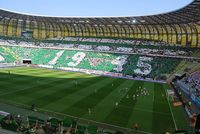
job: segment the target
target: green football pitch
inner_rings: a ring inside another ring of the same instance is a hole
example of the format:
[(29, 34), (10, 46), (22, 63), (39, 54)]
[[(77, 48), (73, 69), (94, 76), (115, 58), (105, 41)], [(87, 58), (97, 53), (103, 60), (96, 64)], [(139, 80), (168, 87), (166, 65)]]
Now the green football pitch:
[[(53, 113), (54, 112), (86, 119), (98, 122), (126, 128), (132, 128), (133, 124), (137, 123), (141, 132), (151, 133), (155, 134), (165, 132), (166, 130), (187, 129), (188, 123), (186, 116), (182, 107), (173, 107), (171, 100), (167, 100), (166, 90), (170, 88), (169, 85), (149, 82), (107, 77), (91, 75), (80, 73), (69, 72), (39, 68), (25, 67), (19, 67), (15, 68), (10, 68), (0, 69), (0, 100), (4, 103), (8, 102), (14, 105), (17, 104), (28, 106), (35, 104), (37, 108), (47, 110)], [(146, 95), (142, 93), (146, 91)]]

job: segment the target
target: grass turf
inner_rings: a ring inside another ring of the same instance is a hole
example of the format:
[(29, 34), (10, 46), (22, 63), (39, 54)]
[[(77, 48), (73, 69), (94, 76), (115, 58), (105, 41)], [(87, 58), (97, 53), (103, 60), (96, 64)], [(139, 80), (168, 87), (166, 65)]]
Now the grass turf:
[[(0, 100), (12, 102), (13, 104), (17, 103), (30, 106), (34, 103), (37, 107), (54, 112), (75, 116), (100, 122), (118, 126), (128, 128), (132, 128), (135, 123), (139, 123), (139, 130), (151, 133), (161, 133), (167, 130), (174, 130), (175, 128), (182, 129), (187, 129), (187, 120), (183, 111), (182, 107), (173, 107), (171, 102), (168, 102), (166, 95), (166, 90), (170, 88), (167, 84), (163, 84), (148, 82), (106, 77), (69, 72), (27, 67), (18, 67), (16, 68), (12, 68), (0, 69)], [(140, 90), (146, 88), (149, 92), (148, 96), (141, 95), (135, 100), (133, 100), (133, 95), (139, 94)], [(116, 102), (119, 102), (118, 108), (115, 107)], [(91, 109), (91, 115), (89, 114), (88, 109)]]

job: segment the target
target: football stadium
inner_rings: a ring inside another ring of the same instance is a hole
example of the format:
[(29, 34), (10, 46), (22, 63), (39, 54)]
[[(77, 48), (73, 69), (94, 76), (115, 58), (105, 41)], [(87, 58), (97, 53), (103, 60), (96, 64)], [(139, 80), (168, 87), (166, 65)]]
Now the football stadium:
[(193, 0), (191, 3), (180, 9), (171, 12), (145, 16), (113, 17), (56, 17), (40, 16), (21, 13), (4, 9), (0, 9), (0, 134), (114, 134), (196, 134), (200, 133), (200, 0)]

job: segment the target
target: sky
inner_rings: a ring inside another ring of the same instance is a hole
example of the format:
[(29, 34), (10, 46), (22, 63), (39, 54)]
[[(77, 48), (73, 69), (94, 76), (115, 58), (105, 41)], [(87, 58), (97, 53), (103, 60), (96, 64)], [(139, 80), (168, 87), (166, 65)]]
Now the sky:
[(136, 16), (151, 15), (173, 11), (181, 8), (192, 2), (192, 0), (0, 0), (0, 8), (17, 12), (28, 14), (40, 15), (49, 16), (76, 16), (89, 17), (100, 16), (98, 17), (106, 16), (110, 17), (111, 16)]

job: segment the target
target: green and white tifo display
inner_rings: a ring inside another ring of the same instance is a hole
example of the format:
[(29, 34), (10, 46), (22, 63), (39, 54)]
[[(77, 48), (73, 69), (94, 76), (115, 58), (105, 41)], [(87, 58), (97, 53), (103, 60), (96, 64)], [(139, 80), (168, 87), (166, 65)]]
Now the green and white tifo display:
[(23, 59), (31, 59), (32, 64), (42, 65), (46, 67), (62, 69), (71, 68), (83, 69), (101, 71), (119, 73), (132, 76), (133, 75), (145, 76), (151, 78), (158, 77), (162, 75), (169, 74), (177, 67), (181, 60), (174, 58), (167, 58), (151, 57), (135, 55), (122, 54), (110, 53), (97, 52), (72, 50), (63, 50), (43, 48), (18, 47), (4, 46), (0, 46), (0, 63), (17, 63), (22, 62)]

